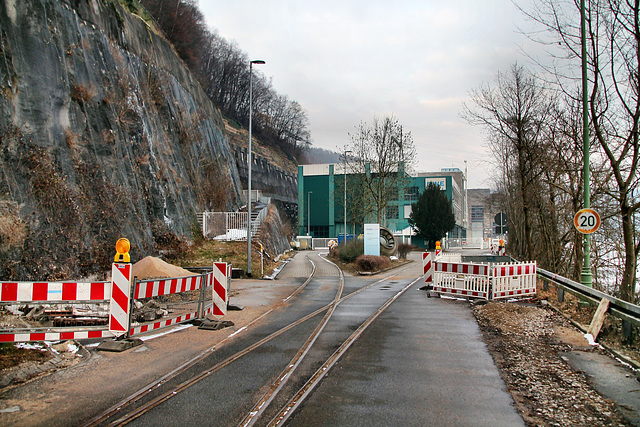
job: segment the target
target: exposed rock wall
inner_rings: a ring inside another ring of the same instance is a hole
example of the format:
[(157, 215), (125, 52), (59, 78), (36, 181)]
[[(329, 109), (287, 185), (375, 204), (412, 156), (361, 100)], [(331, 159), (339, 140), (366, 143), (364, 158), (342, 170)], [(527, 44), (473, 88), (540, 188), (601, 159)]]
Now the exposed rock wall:
[[(131, 240), (133, 261), (155, 253), (164, 240), (192, 238), (196, 223), (196, 213), (205, 209), (231, 209), (240, 202), (240, 181), (234, 157), (230, 151), (220, 114), (168, 43), (149, 29), (143, 21), (127, 12), (114, 0), (0, 0), (0, 202), (17, 208), (0, 210), (0, 279), (58, 279), (86, 274), (107, 266), (113, 258), (115, 240), (124, 236)], [(2, 235), (3, 221), (22, 231), (24, 237), (17, 242)]]
[[(276, 195), (283, 200), (297, 200), (297, 175), (287, 171), (273, 164), (267, 159), (254, 153), (252, 156), (252, 189), (260, 189), (264, 194), (271, 195)], [(243, 147), (237, 147), (234, 151), (235, 155), (237, 169), (243, 181), (246, 182), (248, 175), (248, 158), (247, 149)]]

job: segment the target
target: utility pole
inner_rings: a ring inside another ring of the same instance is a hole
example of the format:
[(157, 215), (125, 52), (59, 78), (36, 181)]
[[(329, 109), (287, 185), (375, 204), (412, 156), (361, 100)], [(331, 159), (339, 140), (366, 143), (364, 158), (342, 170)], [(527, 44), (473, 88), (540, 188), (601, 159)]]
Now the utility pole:
[[(584, 204), (583, 208), (587, 209), (590, 208), (590, 150), (589, 127), (588, 102), (587, 57), (586, 32), (586, 13), (585, 0), (581, 0), (581, 33), (582, 55), (582, 81), (583, 103), (583, 153), (584, 167), (583, 171), (584, 185)], [(584, 234), (584, 251), (583, 266), (581, 276), (582, 284), (592, 288), (592, 277), (590, 263), (590, 234)]]
[(252, 277), (251, 256), (252, 224), (252, 177), (252, 68), (253, 64), (265, 64), (265, 61), (261, 60), (253, 60), (249, 62), (250, 68), (249, 81), (250, 79), (249, 94), (249, 130), (248, 153), (247, 159), (248, 165), (248, 201), (247, 205), (248, 211), (247, 238), (247, 276)]

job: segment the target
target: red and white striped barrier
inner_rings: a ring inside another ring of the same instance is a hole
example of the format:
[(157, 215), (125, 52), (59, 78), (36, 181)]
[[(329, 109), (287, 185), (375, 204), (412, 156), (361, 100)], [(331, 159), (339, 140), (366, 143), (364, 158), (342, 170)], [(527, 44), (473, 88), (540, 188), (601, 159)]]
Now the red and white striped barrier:
[(147, 324), (134, 327), (130, 329), (130, 336), (136, 335), (148, 332), (166, 327), (193, 320), (197, 318), (197, 312), (193, 312), (185, 314), (172, 318), (165, 319), (155, 322)]
[(467, 296), (488, 299), (490, 294), (490, 286), (491, 282), (489, 274), (489, 268), (487, 265), (473, 264), (465, 264), (445, 263), (435, 262), (436, 279), (433, 287), (433, 291), (441, 293), (447, 293), (455, 295)]
[(4, 303), (11, 302), (21, 303), (32, 302), (50, 302), (73, 301), (103, 301), (111, 299), (111, 282), (93, 282), (89, 283), (75, 282), (2, 282), (0, 285), (0, 302)]
[(49, 332), (5, 333), (0, 333), (0, 342), (19, 342), (42, 341), (51, 341), (89, 339), (112, 338), (113, 334), (105, 329), (100, 330), (76, 331), (62, 332), (64, 331)]
[[(90, 329), (74, 330), (67, 328), (51, 328), (45, 331), (29, 331), (22, 332), (0, 331), (0, 342), (52, 341), (74, 339), (111, 338), (126, 334), (135, 335), (189, 321), (212, 314), (219, 318), (226, 315), (232, 265), (225, 263), (215, 263), (213, 271), (203, 275), (166, 279), (162, 280), (134, 281), (131, 263), (112, 263), (112, 281), (87, 283), (77, 282), (0, 282), (0, 303), (7, 305), (22, 303), (99, 302), (109, 301), (109, 325)], [(190, 291), (199, 289), (203, 292), (196, 311), (181, 314), (172, 318), (167, 318), (146, 324), (131, 326), (131, 308), (133, 299), (140, 299)], [(203, 298), (205, 290), (212, 287), (212, 302), (207, 308)]]
[(536, 283), (536, 263), (492, 264), (476, 264), (453, 262), (441, 262), (442, 258), (432, 262), (430, 252), (423, 252), (423, 272), (426, 282), (432, 284), (434, 292), (486, 299), (490, 300), (509, 297), (535, 295), (537, 290)]
[(423, 262), (423, 273), (424, 279), (426, 283), (433, 283), (433, 274), (434, 270), (433, 265), (432, 256), (430, 252), (423, 252), (422, 256)]
[(230, 278), (230, 272), (231, 266), (223, 262), (215, 262), (213, 270), (213, 316), (220, 317), (226, 315), (227, 311), (228, 293), (228, 278)]
[(109, 321), (109, 331), (117, 337), (127, 333), (130, 325), (130, 310), (131, 306), (130, 301), (132, 278), (132, 265), (129, 263), (112, 263), (112, 286)]
[(536, 277), (537, 273), (536, 262), (528, 263), (504, 264), (493, 267), (493, 299), (505, 298), (519, 296), (535, 295), (537, 291), (537, 282)]
[(177, 293), (200, 289), (202, 284), (202, 275), (192, 276), (159, 280), (150, 280), (137, 282), (134, 299), (148, 298)]

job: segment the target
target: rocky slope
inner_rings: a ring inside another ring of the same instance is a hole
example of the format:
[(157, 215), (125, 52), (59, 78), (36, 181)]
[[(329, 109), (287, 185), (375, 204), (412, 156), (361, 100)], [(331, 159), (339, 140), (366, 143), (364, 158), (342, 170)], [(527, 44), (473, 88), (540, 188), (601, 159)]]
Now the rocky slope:
[(46, 280), (74, 277), (102, 269), (111, 262), (115, 241), (123, 235), (131, 240), (133, 262), (154, 253), (167, 241), (192, 238), (196, 225), (196, 213), (207, 208), (228, 209), (238, 205), (241, 191), (237, 167), (223, 131), (224, 125), (220, 114), (168, 43), (141, 19), (125, 10), (117, 0), (0, 0), (0, 277)]

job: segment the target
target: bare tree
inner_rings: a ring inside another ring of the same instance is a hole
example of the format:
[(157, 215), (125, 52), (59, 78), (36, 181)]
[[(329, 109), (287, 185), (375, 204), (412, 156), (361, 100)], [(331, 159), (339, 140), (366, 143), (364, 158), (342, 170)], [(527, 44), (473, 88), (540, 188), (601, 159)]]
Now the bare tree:
[(374, 215), (377, 222), (383, 224), (385, 208), (391, 200), (397, 200), (399, 194), (407, 187), (409, 180), (407, 173), (412, 168), (415, 157), (415, 146), (410, 132), (404, 131), (403, 127), (395, 117), (391, 115), (381, 119), (374, 117), (371, 127), (364, 122), (357, 126), (356, 134), (349, 134), (350, 143), (345, 147), (345, 151), (351, 151), (355, 161), (348, 163), (349, 173), (354, 174), (356, 178), (358, 189), (352, 192), (361, 198), (359, 207), (366, 208), (362, 216)]
[[(602, 157), (606, 161), (612, 186), (608, 194), (617, 204), (617, 217), (623, 240), (624, 266), (620, 283), (620, 298), (633, 302), (635, 292), (637, 261), (640, 250), (640, 240), (637, 235), (633, 218), (640, 208), (640, 201), (634, 198), (639, 186), (638, 165), (640, 158), (639, 124), (640, 120), (640, 4), (638, 0), (621, 1), (601, 0), (589, 0), (587, 4), (587, 57), (590, 89), (589, 98), (590, 117), (594, 138), (600, 149), (593, 155)], [(562, 1), (538, 0), (536, 9), (528, 14), (546, 30), (544, 39), (537, 37), (543, 43), (556, 42), (569, 52), (548, 71), (553, 71), (560, 86), (566, 86), (567, 78), (576, 78), (568, 71), (581, 55), (579, 16), (579, 4), (571, 0)]]
[[(511, 239), (525, 244), (521, 254), (530, 259), (535, 259), (532, 234), (533, 226), (532, 214), (533, 190), (541, 172), (538, 161), (541, 155), (540, 149), (544, 133), (544, 128), (550, 106), (548, 96), (541, 82), (519, 65), (514, 64), (506, 74), (498, 73), (494, 87), (485, 84), (471, 92), (471, 101), (475, 107), (464, 106), (464, 117), (472, 124), (483, 126), (490, 134), (490, 147), (502, 160), (506, 169), (507, 190), (518, 195), (520, 203), (519, 208), (522, 212), (522, 222), (511, 229)], [(522, 234), (518, 234), (518, 225), (522, 226)]]

